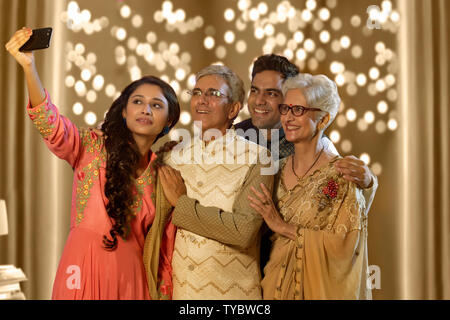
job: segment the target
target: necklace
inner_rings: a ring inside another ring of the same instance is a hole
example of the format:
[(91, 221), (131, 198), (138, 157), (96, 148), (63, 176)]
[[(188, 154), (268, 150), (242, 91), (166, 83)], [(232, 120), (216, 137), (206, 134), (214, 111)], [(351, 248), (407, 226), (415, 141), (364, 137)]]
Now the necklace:
[(298, 182), (301, 181), (312, 168), (316, 163), (320, 157), (324, 149), (324, 147), (323, 146), (319, 154), (313, 163), (301, 178), (296, 174), (294, 167), (294, 153), (292, 156), (292, 162), (291, 160), (292, 165), (292, 169), (294, 173), (298, 180)]

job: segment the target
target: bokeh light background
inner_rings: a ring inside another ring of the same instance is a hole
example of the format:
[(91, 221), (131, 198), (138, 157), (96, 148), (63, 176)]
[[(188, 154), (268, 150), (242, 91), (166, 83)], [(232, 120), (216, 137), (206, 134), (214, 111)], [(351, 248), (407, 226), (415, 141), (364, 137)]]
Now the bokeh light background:
[[(195, 73), (208, 64), (216, 63), (225, 64), (237, 72), (245, 81), (245, 89), (249, 91), (252, 61), (261, 54), (273, 53), (282, 54), (299, 66), (301, 71), (316, 74), (325, 74), (337, 83), (342, 101), (339, 114), (327, 133), (342, 155), (353, 154), (366, 162), (375, 174), (382, 175), (384, 164), (382, 146), (389, 141), (400, 124), (397, 116), (396, 105), (398, 96), (397, 79), (399, 65), (397, 51), (397, 33), (401, 20), (395, 1), (379, 1), (369, 0), (357, 1), (335, 0), (279, 1), (230, 0), (224, 1), (127, 1), (109, 0), (95, 1), (68, 1), (64, 12), (60, 12), (60, 24), (54, 27), (54, 33), (66, 28), (65, 59), (65, 101), (71, 106), (69, 117), (80, 126), (97, 126), (103, 119), (105, 112), (127, 84), (147, 74), (157, 75), (172, 85), (180, 99), (182, 111), (178, 128), (192, 129), (192, 121), (189, 111), (189, 96), (185, 92), (195, 84)], [(250, 115), (245, 105), (236, 121), (247, 119)], [(177, 137), (172, 131), (172, 139)]]
[[(246, 92), (250, 87), (250, 73), (253, 60), (262, 54), (275, 53), (284, 55), (299, 66), (301, 71), (316, 74), (324, 74), (337, 82), (342, 102), (339, 114), (326, 132), (342, 155), (354, 155), (364, 160), (378, 177), (380, 185), (370, 212), (369, 233), (369, 264), (381, 267), (381, 289), (372, 291), (374, 298), (393, 298), (398, 290), (395, 280), (397, 275), (395, 247), (387, 244), (396, 242), (395, 220), (396, 200), (392, 196), (400, 186), (397, 178), (398, 137), (402, 123), (398, 115), (399, 69), (398, 43), (401, 20), (397, 1), (363, 0), (319, 0), (283, 1), (227, 0), (223, 1), (177, 0), (170, 1), (106, 0), (96, 1), (66, 1), (54, 29), (55, 34), (60, 31), (65, 44), (56, 46), (65, 57), (62, 66), (65, 70), (62, 80), (64, 87), (60, 96), (61, 110), (79, 126), (95, 126), (100, 123), (113, 100), (126, 85), (146, 74), (156, 75), (170, 83), (178, 94), (181, 103), (182, 111), (178, 128), (192, 129), (193, 123), (189, 111), (189, 97), (185, 92), (194, 85), (194, 74), (202, 68), (213, 63), (223, 63), (237, 72), (244, 80)], [(236, 122), (248, 118), (249, 114), (245, 105)], [(177, 138), (173, 129), (170, 136), (158, 141), (155, 148), (170, 138)]]

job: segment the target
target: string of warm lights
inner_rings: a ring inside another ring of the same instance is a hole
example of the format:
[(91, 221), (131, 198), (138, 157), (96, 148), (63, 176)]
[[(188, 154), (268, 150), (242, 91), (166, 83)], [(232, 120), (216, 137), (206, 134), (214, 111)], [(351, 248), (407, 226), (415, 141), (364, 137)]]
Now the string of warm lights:
[[(245, 69), (250, 77), (252, 60), (261, 54), (274, 53), (282, 54), (297, 64), (301, 69), (311, 73), (325, 73), (337, 83), (343, 101), (338, 115), (329, 133), (329, 137), (345, 155), (354, 151), (354, 139), (344, 130), (353, 124), (359, 132), (366, 132), (372, 127), (379, 136), (397, 130), (399, 123), (396, 115), (398, 58), (395, 49), (395, 35), (399, 29), (400, 16), (394, 5), (395, 1), (358, 1), (359, 5), (347, 4), (345, 16), (338, 8), (344, 1), (333, 0), (281, 1), (261, 1), (241, 0), (223, 3), (224, 9), (221, 14), (222, 21), (209, 22), (206, 16), (191, 14), (191, 2), (163, 1), (159, 8), (144, 16), (129, 3), (122, 1), (102, 11), (105, 16), (93, 17), (87, 1), (69, 1), (65, 11), (60, 14), (61, 21), (71, 32), (88, 36), (107, 31), (107, 41), (113, 41), (115, 47), (111, 62), (126, 69), (130, 80), (136, 80), (151, 70), (172, 86), (182, 102), (186, 103), (190, 100), (185, 90), (193, 88), (195, 80), (192, 64), (195, 50), (205, 50), (212, 53), (217, 60), (209, 62), (222, 63), (237, 55), (251, 56)], [(77, 99), (73, 103), (72, 113), (82, 117), (87, 125), (92, 126), (101, 120), (93, 105), (101, 100), (118, 98), (120, 89), (112, 82), (107, 82), (98, 68), (98, 52), (102, 47), (88, 48), (81, 40), (76, 43), (69, 41), (65, 45), (66, 63), (65, 87), (75, 90)], [(168, 33), (180, 37), (201, 37), (203, 48), (184, 47), (177, 41), (166, 41), (164, 35)], [(383, 171), (380, 162), (373, 162), (368, 152), (363, 152), (360, 156), (378, 176)], [(192, 127), (192, 120), (188, 110), (182, 110), (179, 126)], [(245, 107), (236, 121), (248, 118), (248, 111)], [(362, 96), (367, 102), (363, 109), (355, 103)], [(146, 23), (156, 24), (160, 27), (146, 29)], [(225, 29), (217, 27), (224, 24)], [(82, 2), (85, 8), (79, 8)]]

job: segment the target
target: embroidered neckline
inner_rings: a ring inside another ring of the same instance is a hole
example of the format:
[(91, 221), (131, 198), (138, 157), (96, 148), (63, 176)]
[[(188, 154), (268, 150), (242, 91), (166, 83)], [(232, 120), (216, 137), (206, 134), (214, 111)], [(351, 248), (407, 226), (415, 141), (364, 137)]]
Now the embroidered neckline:
[(314, 176), (318, 173), (330, 167), (335, 162), (341, 158), (339, 155), (336, 155), (325, 165), (321, 167), (314, 170), (311, 174), (307, 176), (302, 178), (295, 186), (290, 189), (288, 189), (285, 183), (284, 175), (284, 171), (286, 164), (288, 161), (289, 157), (282, 159), (282, 164), (280, 170), (280, 179), (281, 183), (280, 184), (284, 190), (285, 192), (289, 194), (293, 192), (299, 187), (303, 186), (305, 182), (312, 178)]
[[(136, 192), (134, 195), (133, 204), (131, 208), (134, 212), (134, 216), (142, 209), (143, 197), (145, 187), (152, 184), (155, 180), (155, 175), (156, 173), (153, 167), (153, 164), (156, 159), (156, 154), (152, 152), (149, 162), (145, 170), (138, 178), (134, 179), (134, 183), (136, 188)], [(151, 199), (155, 204), (155, 191), (152, 187), (151, 194)]]

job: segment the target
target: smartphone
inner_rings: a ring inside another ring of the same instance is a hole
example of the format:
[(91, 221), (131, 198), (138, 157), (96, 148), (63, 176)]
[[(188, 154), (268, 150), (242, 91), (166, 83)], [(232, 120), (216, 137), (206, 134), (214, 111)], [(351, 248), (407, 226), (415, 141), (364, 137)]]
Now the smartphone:
[(34, 29), (32, 35), (28, 41), (18, 50), (22, 52), (27, 51), (32, 51), (41, 49), (45, 49), (49, 47), (52, 34), (52, 28), (48, 27), (46, 28)]

